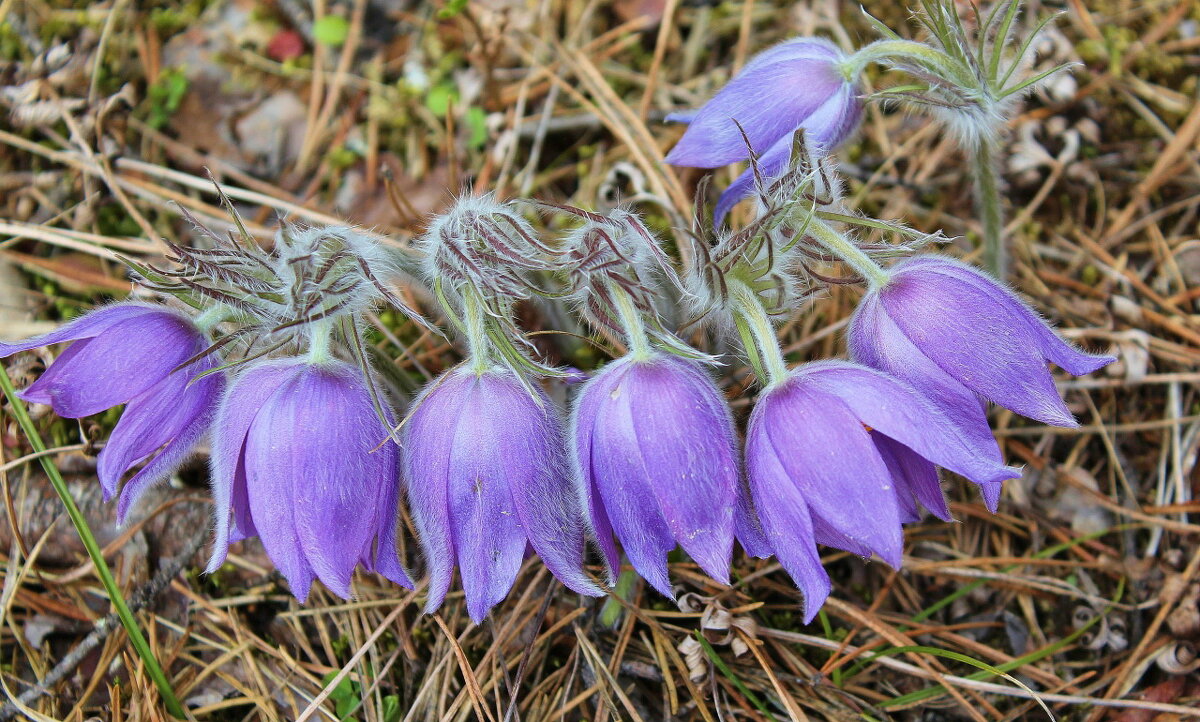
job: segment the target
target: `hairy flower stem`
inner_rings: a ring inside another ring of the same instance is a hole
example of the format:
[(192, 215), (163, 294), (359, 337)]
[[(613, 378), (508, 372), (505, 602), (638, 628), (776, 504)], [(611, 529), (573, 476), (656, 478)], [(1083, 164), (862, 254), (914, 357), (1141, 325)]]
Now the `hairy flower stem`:
[(1008, 256), (1003, 235), (1003, 214), (999, 186), (997, 151), (995, 142), (981, 138), (971, 153), (971, 157), (975, 179), (974, 189), (977, 208), (983, 227), (983, 246), (984, 266), (999, 280), (1005, 280), (1008, 269)]
[(309, 362), (313, 364), (325, 364), (331, 359), (330, 349), (333, 329), (332, 325), (327, 319), (310, 324), (310, 341), (308, 357)]
[(464, 323), (464, 332), (467, 341), (469, 361), (474, 374), (481, 376), (490, 367), (490, 345), (485, 320), (485, 312), (473, 288), (467, 287), (462, 290)]
[(62, 503), (94, 565), (97, 574), (133, 646), (145, 665), (147, 672), (156, 685), (169, 713), (176, 718), (184, 719), (186, 715), (169, 682), (145, 638), (106, 562), (101, 549), (69, 491), (51, 456), (46, 454), (46, 448), (24, 404), (18, 396), (6, 369), (0, 364), (0, 387), (8, 401), (10, 409), (35, 452), (40, 455), (40, 462)]
[(856, 83), (866, 66), (872, 63), (898, 59), (910, 59), (916, 63), (924, 63), (942, 64), (942, 56), (934, 49), (922, 43), (900, 39), (877, 41), (862, 48), (839, 63), (838, 69), (847, 82)]
[(887, 272), (852, 242), (819, 218), (813, 217), (807, 231), (816, 241), (851, 268), (866, 281), (870, 290), (878, 289), (887, 284), (890, 277)]
[(216, 305), (204, 311), (204, 312), (193, 318), (194, 325), (200, 330), (206, 334), (208, 333), (219, 324), (234, 317), (233, 310), (223, 305)]
[(609, 292), (614, 301), (617, 311), (626, 334), (629, 354), (636, 360), (645, 360), (652, 355), (651, 348), (644, 324), (628, 293), (615, 283), (609, 285)]
[(753, 290), (743, 283), (731, 279), (729, 283), (730, 297), (733, 303), (735, 323), (752, 367), (765, 387), (770, 388), (786, 380), (788, 376), (787, 365), (779, 345), (777, 336), (768, 315)]

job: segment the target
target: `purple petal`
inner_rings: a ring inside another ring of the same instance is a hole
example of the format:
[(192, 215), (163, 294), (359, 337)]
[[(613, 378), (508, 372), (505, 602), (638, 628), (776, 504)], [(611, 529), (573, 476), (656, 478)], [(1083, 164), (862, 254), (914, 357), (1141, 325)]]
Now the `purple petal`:
[[(851, 321), (848, 341), (852, 358), (906, 381), (934, 403), (961, 431), (972, 449), (1000, 463), (1003, 459), (986, 417), (986, 403), (975, 393), (948, 375), (917, 349), (887, 315), (875, 292), (865, 296)], [(998, 506), (1001, 482), (978, 482), (987, 507), (994, 513)]]
[(952, 258), (935, 255), (915, 256), (897, 267), (897, 272), (925, 272), (946, 275), (969, 285), (980, 293), (986, 295), (994, 305), (1009, 309), (1012, 315), (1021, 318), (1037, 343), (1042, 355), (1074, 376), (1087, 375), (1116, 360), (1114, 356), (1085, 353), (1063, 340), (1035, 310), (1025, 303), (1012, 291), (982, 271)]
[(1031, 328), (1024, 308), (1014, 298), (999, 304), (974, 285), (944, 274), (897, 272), (880, 294), (882, 306), (910, 341), (946, 373), (977, 393), (1022, 415), (1050, 424), (1072, 427), (1078, 425), (1061, 399), (1045, 364), (1040, 340)]
[(160, 314), (167, 313), (174, 314), (174, 311), (162, 306), (125, 302), (111, 305), (96, 309), (46, 334), (22, 341), (13, 343), (0, 342), (0, 359), (19, 352), (53, 344), (95, 337), (114, 325), (148, 313)]
[(522, 564), (527, 541), (513, 497), (514, 487), (524, 482), (527, 475), (538, 473), (538, 469), (529, 467), (531, 462), (508, 444), (522, 440), (508, 437), (508, 432), (527, 423), (520, 410), (504, 405), (490, 392), (492, 377), (484, 377), (474, 381), (462, 409), (455, 436), (455, 445), (449, 468), (449, 519), (469, 615), (474, 622), (481, 623), (491, 609), (508, 595)]
[(695, 114), (683, 136), (666, 158), (666, 162), (675, 165), (706, 168), (719, 167), (748, 157), (747, 143), (738, 127), (739, 122), (754, 151), (761, 153), (798, 127), (845, 84), (831, 60), (811, 57), (785, 58), (780, 55), (770, 62), (751, 63)]
[[(852, 86), (844, 85), (797, 127), (806, 128), (805, 139), (818, 157), (833, 151), (853, 134), (861, 119), (862, 107)], [(767, 183), (778, 177), (787, 166), (791, 158), (794, 127), (791, 132), (785, 133), (758, 158), (759, 173)], [(714, 223), (719, 227), (727, 214), (738, 202), (753, 193), (755, 178), (753, 168), (746, 168), (721, 194), (714, 210)]]
[(297, 366), (291, 361), (273, 361), (255, 365), (238, 376), (221, 399), (213, 425), (213, 437), (210, 461), (210, 481), (216, 518), (213, 551), (205, 573), (211, 574), (218, 570), (225, 560), (229, 544), (236, 540), (230, 528), (231, 516), (242, 539), (257, 534), (249, 510), (249, 499), (245, 484), (245, 470), (243, 460), (246, 436), (257, 414), (279, 387), (300, 372)]
[(616, 364), (609, 364), (581, 388), (572, 407), (568, 432), (571, 469), (575, 480), (577, 496), (582, 500), (591, 526), (591, 531), (601, 553), (606, 569), (606, 580), (609, 585), (615, 584), (617, 571), (620, 566), (620, 555), (615, 542), (612, 527), (596, 484), (591, 461), (593, 454), (595, 423), (615, 377)]
[(529, 543), (552, 573), (565, 585), (578, 593), (590, 596), (603, 596), (604, 592), (583, 570), (586, 545), (584, 511), (572, 483), (568, 465), (563, 425), (558, 411), (547, 396), (538, 390), (536, 402), (512, 374), (485, 375), (490, 385), (493, 420), (503, 454), (501, 463), (510, 468), (509, 483), (515, 505)]
[(122, 524), (129, 509), (144, 490), (163, 480), (177, 469), (190, 454), (211, 423), (219, 397), (224, 388), (224, 380), (220, 373), (213, 373), (191, 384), (197, 374), (215, 366), (217, 359), (210, 358), (199, 361), (170, 375), (128, 404), (98, 459), (98, 476), (107, 499), (115, 491), (120, 479), (129, 468), (157, 452), (152, 461), (125, 484), (118, 507), (118, 521)]
[(54, 363), (28, 390), (29, 398), (46, 398), (59, 416), (70, 418), (84, 417), (127, 402), (154, 385), (181, 363), (208, 346), (189, 320), (173, 313), (142, 313), (110, 325), (103, 333), (90, 339), (77, 351)]
[(754, 502), (767, 540), (784, 568), (795, 582), (803, 597), (802, 607), (805, 623), (811, 622), (829, 595), (831, 585), (816, 549), (811, 514), (799, 490), (780, 461), (777, 450), (763, 427), (764, 421), (760, 406), (753, 412), (747, 432), (746, 453), (747, 471)]
[(953, 520), (934, 464), (902, 444), (888, 437), (878, 433), (871, 433), (882, 458), (887, 465), (897, 486), (897, 497), (903, 508), (910, 510), (915, 517), (908, 521), (918, 521), (921, 515), (912, 500), (918, 500), (923, 506), (940, 519), (948, 522)]
[(88, 338), (73, 342), (62, 351), (36, 381), (27, 388), (19, 392), (18, 396), (27, 403), (49, 405), (54, 402), (53, 390), (61, 385), (54, 379), (72, 367), (72, 359), (82, 354), (92, 339)]
[(995, 482), (1019, 476), (1019, 472), (1004, 466), (990, 457), (992, 444), (983, 449), (973, 448), (966, 437), (953, 422), (923, 396), (903, 382), (876, 370), (843, 362), (827, 361), (805, 365), (797, 374), (803, 381), (839, 398), (862, 423), (903, 444), (927, 459), (977, 482)]
[(676, 541), (702, 569), (718, 582), (728, 584), (734, 533), (734, 510), (739, 483), (732, 418), (722, 396), (711, 380), (695, 363), (664, 356), (652, 362), (634, 364), (624, 386), (630, 398), (631, 419), (638, 433), (638, 446), (646, 469), (652, 474), (646, 480)]
[(761, 523), (754, 507), (753, 498), (747, 483), (743, 480), (739, 485), (734, 517), (735, 525), (735, 536), (747, 554), (753, 557), (764, 559), (772, 555), (772, 549), (766, 537)]
[(651, 475), (640, 449), (640, 440), (631, 409), (634, 395), (626, 385), (619, 382), (628, 379), (632, 367), (627, 364), (616, 369), (607, 369), (601, 373), (617, 382), (586, 390), (604, 396), (592, 431), (592, 452), (588, 463), (608, 518), (631, 563), (641, 576), (663, 595), (674, 599), (668, 572), (667, 555), (677, 544), (662, 514), (659, 504), (651, 487)]
[[(760, 398), (756, 412), (761, 414), (762, 433), (768, 438), (780, 463), (799, 491), (814, 517), (819, 517), (833, 530), (855, 542), (857, 548), (850, 551), (872, 550), (893, 567), (899, 567), (902, 553), (902, 533), (894, 489), (890, 476), (869, 435), (857, 417), (838, 395), (816, 387), (803, 377), (796, 377), (770, 390)], [(765, 509), (758, 505), (760, 516)]]
[[(299, 549), (318, 578), (334, 593), (348, 599), (353, 571), (374, 540), (378, 504), (384, 487), (398, 483), (395, 453), (386, 441), (386, 431), (375, 413), (360, 370), (347, 364), (306, 365), (298, 376), (281, 386), (257, 415), (247, 435), (245, 459), (252, 514), (267, 551), (273, 557), (286, 537), (286, 521), (277, 517), (274, 507), (290, 505), (294, 532)], [(261, 511), (284, 529), (285, 533), (269, 535)], [(290, 495), (258, 496), (260, 483), (268, 490), (291, 488)], [(281, 550), (289, 558), (293, 550)]]
[(974, 448), (1000, 463), (1002, 456), (986, 418), (986, 401), (946, 373), (915, 346), (887, 314), (875, 291), (864, 297), (851, 320), (848, 337), (851, 359), (885, 372), (906, 382), (929, 399), (960, 428)]
[[(399, 503), (400, 489), (403, 483), (398, 476), (395, 483), (385, 485), (377, 511), (375, 525), (378, 535), (374, 548), (369, 550), (362, 559), (364, 567), (408, 589), (414, 589), (414, 582), (401, 564), (397, 544), (397, 535), (399, 523)], [(392, 450), (393, 457), (397, 455), (397, 450)], [(391, 446), (393, 442), (389, 441), (387, 445)]]
[(455, 442), (457, 426), (472, 423), (462, 411), (473, 375), (462, 371), (452, 371), (432, 382), (413, 403), (409, 418), (402, 430), (404, 469), (403, 479), (407, 486), (410, 506), (424, 553), (429, 577), (426, 611), (431, 613), (440, 607), (451, 585), (456, 561), (453, 530), (450, 524), (448, 495), (451, 459), (457, 450)]
[(689, 123), (692, 121), (699, 111), (699, 109), (692, 109), (694, 110), (672, 112), (666, 115), (664, 120), (668, 122)]

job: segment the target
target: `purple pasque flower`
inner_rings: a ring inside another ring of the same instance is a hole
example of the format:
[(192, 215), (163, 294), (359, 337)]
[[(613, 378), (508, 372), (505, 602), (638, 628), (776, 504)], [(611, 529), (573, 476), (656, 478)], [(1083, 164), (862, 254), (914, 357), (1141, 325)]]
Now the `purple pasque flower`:
[(462, 366), (436, 380), (420, 395), (403, 429), (403, 465), (410, 505), (427, 561), (429, 576), (428, 612), (439, 608), (449, 590), (455, 566), (459, 568), (470, 617), (478, 624), (510, 591), (530, 545), (560, 582), (583, 595), (602, 596), (603, 592), (583, 571), (586, 522), (569, 475), (561, 421), (551, 401), (541, 391), (528, 389), (512, 371), (498, 367), (481, 372)]
[(738, 536), (753, 553), (763, 549), (755, 528), (739, 499), (740, 478), (732, 417), (721, 393), (696, 362), (660, 352), (644, 358), (629, 355), (605, 366), (580, 391), (571, 413), (572, 460), (575, 475), (612, 580), (620, 559), (613, 537), (614, 532), (636, 571), (664, 596), (673, 597), (667, 566), (667, 554), (678, 545), (710, 576), (727, 585), (734, 536)]
[[(901, 378), (929, 397), (979, 445), (995, 443), (986, 418), (985, 399), (1046, 424), (1073, 427), (1078, 425), (1060, 397), (1046, 364), (1051, 361), (1075, 376), (1088, 374), (1116, 359), (1084, 353), (1062, 340), (1031, 308), (996, 281), (968, 265), (943, 256), (925, 255), (905, 260), (890, 270), (890, 281), (866, 294), (851, 320), (848, 343), (853, 359)], [(1000, 488), (985, 486), (985, 497), (993, 511)]]
[(121, 521), (144, 490), (169, 476), (190, 454), (210, 424), (224, 381), (219, 373), (209, 374), (192, 383), (200, 373), (220, 365), (217, 356), (203, 353), (211, 345), (203, 332), (183, 313), (164, 306), (137, 302), (124, 302), (97, 309), (45, 335), (15, 343), (0, 343), (0, 358), (50, 344), (72, 342), (31, 386), (19, 394), (25, 401), (49, 405), (62, 418), (82, 418), (125, 403), (126, 408), (98, 457), (98, 477), (106, 500), (114, 496), (124, 474), (139, 463), (149, 460), (122, 488), (117, 515)]
[(314, 363), (302, 358), (257, 362), (237, 377), (222, 400), (214, 424), (211, 481), (216, 512), (214, 549), (207, 571), (211, 574), (223, 564), (230, 542), (258, 535), (269, 557), (287, 580), (295, 597), (304, 603), (314, 579), (320, 579), (331, 592), (349, 599), (353, 572), (358, 564), (410, 589), (413, 585), (399, 562), (396, 546), (400, 484), (397, 447), (388, 439), (388, 430), (376, 412), (367, 383), (358, 367), (336, 360)]
[[(856, 84), (845, 79), (839, 66), (847, 56), (830, 42), (817, 38), (798, 38), (772, 47), (753, 58), (746, 67), (698, 111), (667, 115), (668, 120), (690, 123), (685, 133), (666, 157), (666, 162), (680, 166), (713, 168), (748, 159), (751, 148), (758, 157), (759, 172), (768, 178), (785, 169), (791, 154), (793, 133), (804, 127), (806, 141), (827, 153), (845, 141), (857, 128), (863, 109)], [(722, 194), (714, 211), (717, 224), (736, 203), (751, 192), (755, 178), (752, 168), (742, 173)]]
[(978, 448), (930, 401), (903, 382), (873, 369), (836, 360), (802, 365), (760, 396), (749, 421), (745, 448), (747, 472), (754, 503), (770, 547), (803, 593), (806, 622), (813, 618), (831, 589), (816, 548), (816, 542), (866, 556), (874, 553), (894, 568), (900, 567), (903, 541), (901, 523), (915, 510), (914, 497), (938, 513), (945, 510), (937, 477), (921, 473), (935, 463), (978, 483), (997, 483), (1020, 474), (994, 460), (987, 448)]

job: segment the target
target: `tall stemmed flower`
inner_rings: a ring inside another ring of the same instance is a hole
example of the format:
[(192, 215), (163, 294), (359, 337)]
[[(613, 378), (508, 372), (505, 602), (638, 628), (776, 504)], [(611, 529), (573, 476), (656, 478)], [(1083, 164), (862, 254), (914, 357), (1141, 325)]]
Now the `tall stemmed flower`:
[(428, 229), (421, 244), (428, 257), (428, 279), (449, 318), (467, 340), (467, 359), (427, 386), (402, 428), (403, 460), (410, 504), (425, 554), (430, 578), (427, 611), (439, 609), (449, 590), (456, 565), (460, 572), (470, 618), (479, 623), (508, 594), (530, 545), (559, 580), (578, 593), (596, 596), (604, 594), (583, 570), (586, 522), (570, 477), (561, 416), (531, 375), (555, 371), (531, 356), (532, 347), (518, 331), (514, 305), (534, 291), (528, 272), (550, 269), (549, 250), (513, 208), (488, 198), (464, 198)]
[(578, 302), (592, 326), (624, 340), (629, 353), (603, 367), (577, 394), (570, 418), (573, 470), (612, 581), (620, 559), (613, 535), (620, 541), (635, 570), (662, 594), (674, 598), (667, 570), (667, 554), (679, 545), (713, 578), (727, 584), (734, 534), (756, 552), (764, 547), (741, 488), (733, 421), (723, 396), (699, 362), (704, 357), (664, 329), (657, 313), (657, 281), (664, 276), (680, 284), (659, 244), (637, 216), (619, 209), (604, 217), (578, 209), (559, 207), (585, 220), (564, 239), (562, 267), (569, 279), (570, 298)]
[[(776, 177), (784, 170), (791, 155), (792, 135), (803, 127), (810, 142), (827, 154), (848, 139), (857, 127), (863, 112), (856, 75), (846, 75), (839, 71), (847, 56), (830, 42), (816, 38), (799, 38), (779, 44), (755, 56), (719, 93), (697, 111), (669, 115), (666, 119), (690, 124), (686, 132), (665, 159), (670, 164), (711, 169), (756, 157), (762, 175)], [(756, 171), (747, 169), (721, 194), (715, 209), (715, 222), (719, 225), (733, 205), (753, 192)]]
[(411, 589), (412, 583), (399, 562), (396, 538), (400, 489), (398, 449), (388, 436), (395, 419), (390, 402), (377, 383), (362, 342), (364, 312), (385, 301), (421, 325), (426, 322), (390, 290), (401, 274), (374, 240), (349, 227), (281, 227), (270, 251), (263, 250), (243, 227), (231, 204), (221, 195), (239, 231), (223, 238), (193, 221), (209, 248), (172, 246), (174, 269), (136, 266), (147, 287), (213, 308), (229, 332), (215, 342), (227, 359), (220, 370), (234, 378), (221, 399), (214, 424), (210, 480), (215, 504), (215, 538), (209, 573), (223, 564), (230, 543), (256, 534), (300, 601), (305, 601), (315, 578), (340, 597), (350, 597), (352, 573), (359, 564)]
[(868, 368), (844, 362), (811, 363), (789, 370), (777, 340), (772, 319), (786, 316), (804, 289), (801, 274), (808, 257), (821, 257), (839, 249), (851, 257), (852, 267), (873, 283), (886, 279), (886, 273), (817, 213), (817, 207), (834, 205), (827, 178), (810, 159), (794, 156), (789, 173), (772, 185), (761, 187), (763, 212), (757, 222), (735, 234), (722, 235), (714, 246), (696, 248), (704, 262), (688, 278), (690, 289), (703, 303), (697, 310), (702, 318), (734, 329), (763, 388), (747, 427), (745, 453), (749, 487), (769, 546), (803, 593), (805, 619), (812, 619), (832, 588), (815, 549), (818, 542), (865, 556), (874, 554), (896, 568), (901, 564), (902, 522), (914, 519), (918, 501), (942, 517), (949, 516), (933, 465), (948, 468), (978, 483), (997, 483), (1018, 473), (1000, 464), (994, 446), (977, 444), (921, 393), (899, 380)]
[(131, 301), (100, 308), (48, 334), (21, 342), (0, 344), (0, 358), (42, 346), (71, 342), (35, 383), (19, 395), (26, 401), (50, 405), (63, 418), (82, 418), (125, 403), (126, 407), (98, 458), (98, 475), (106, 501), (116, 493), (123, 476), (138, 463), (149, 461), (122, 486), (117, 516), (122, 522), (142, 492), (154, 484), (164, 480), (186, 460), (209, 427), (225, 380), (218, 374), (209, 373), (221, 363), (209, 350), (208, 332), (216, 318), (210, 314), (196, 321), (180, 310), (162, 305)]
[[(1046, 365), (1050, 361), (1075, 376), (1088, 374), (1116, 360), (1112, 357), (1083, 353), (1062, 340), (1032, 309), (1007, 289), (978, 270), (947, 257), (928, 255), (908, 259), (890, 269), (881, 283), (871, 283), (849, 326), (849, 348), (854, 359), (907, 381), (931, 398), (981, 445), (992, 438), (986, 415), (986, 400), (1047, 424), (1071, 427), (1078, 425), (1061, 399)], [(998, 486), (985, 487), (985, 499), (994, 511), (999, 493)]]
[(884, 24), (868, 15), (882, 39), (859, 50), (841, 63), (842, 76), (853, 80), (871, 62), (881, 62), (910, 76), (914, 83), (888, 89), (876, 94), (875, 98), (898, 101), (929, 112), (949, 128), (967, 153), (972, 165), (976, 200), (984, 231), (985, 267), (999, 279), (1007, 276), (1007, 253), (1003, 237), (1003, 212), (1000, 195), (999, 158), (1008, 121), (1016, 110), (1018, 100), (1052, 75), (1068, 67), (1064, 64), (1034, 75), (1027, 72), (1034, 42), (1056, 16), (1050, 15), (1037, 22), (1023, 38), (1016, 34), (1021, 0), (998, 0), (986, 16), (975, 15), (973, 31), (964, 25), (954, 0), (922, 0), (921, 9), (914, 16), (929, 36), (928, 44), (904, 40)]

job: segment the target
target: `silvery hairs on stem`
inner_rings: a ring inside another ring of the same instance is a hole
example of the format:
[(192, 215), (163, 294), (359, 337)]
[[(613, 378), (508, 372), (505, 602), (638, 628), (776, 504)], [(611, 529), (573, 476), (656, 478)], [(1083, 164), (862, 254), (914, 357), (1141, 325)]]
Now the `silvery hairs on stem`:
[(910, 75), (916, 83), (884, 89), (874, 94), (874, 99), (891, 100), (923, 107), (941, 120), (967, 148), (998, 139), (1015, 108), (1017, 101), (1053, 75), (1069, 68), (1071, 64), (1061, 64), (1040, 73), (1028, 75), (1036, 40), (1060, 13), (1053, 13), (1037, 21), (1023, 38), (1018, 35), (1017, 24), (1022, 0), (1000, 0), (982, 17), (978, 5), (971, 4), (975, 26), (972, 31), (964, 25), (955, 3), (950, 0), (922, 0), (920, 9), (912, 16), (928, 34), (928, 41), (923, 43), (905, 40), (864, 10), (865, 15), (883, 39), (861, 49), (844, 61), (843, 72), (856, 75), (868, 63), (877, 61)]
[(526, 383), (526, 374), (561, 377), (565, 372), (537, 359), (537, 349), (521, 332), (515, 316), (517, 302), (547, 294), (530, 279), (534, 273), (555, 271), (555, 251), (541, 241), (532, 227), (518, 212), (515, 202), (498, 202), (491, 193), (480, 197), (461, 195), (446, 213), (435, 218), (417, 244), (426, 255), (424, 263), (426, 278), (449, 320), (466, 338), (468, 362), (479, 371), (495, 365), (507, 367)]
[(381, 408), (364, 341), (363, 313), (384, 301), (416, 324), (440, 336), (441, 332), (404, 301), (390, 286), (406, 277), (383, 247), (372, 238), (349, 226), (310, 227), (282, 222), (269, 251), (250, 235), (228, 196), (217, 186), (218, 194), (235, 227), (225, 237), (208, 228), (185, 209), (180, 211), (207, 243), (207, 248), (183, 246), (168, 241), (170, 269), (123, 259), (133, 269), (136, 282), (151, 291), (173, 297), (208, 316), (210, 324), (219, 329), (218, 321), (231, 329), (200, 356), (220, 351), (227, 361), (206, 373), (222, 371), (287, 350), (295, 351), (325, 342), (330, 333), (341, 341), (369, 381), (375, 403)]
[(625, 340), (630, 352), (637, 354), (649, 350), (641, 347), (651, 345), (678, 356), (709, 361), (713, 359), (690, 347), (667, 328), (663, 320), (667, 300), (663, 282), (669, 283), (676, 294), (687, 294), (669, 256), (662, 249), (659, 241), (637, 214), (622, 208), (613, 209), (606, 216), (571, 206), (541, 203), (542, 207), (563, 212), (582, 220), (583, 224), (569, 231), (562, 241), (558, 265), (567, 282), (565, 296), (596, 329)]

